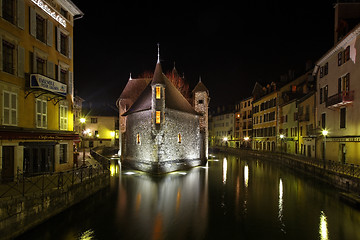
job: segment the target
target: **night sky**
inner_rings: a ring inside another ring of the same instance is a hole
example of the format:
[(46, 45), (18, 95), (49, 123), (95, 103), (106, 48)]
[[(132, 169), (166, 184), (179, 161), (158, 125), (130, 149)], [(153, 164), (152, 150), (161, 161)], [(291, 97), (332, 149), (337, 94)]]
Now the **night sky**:
[(84, 17), (75, 21), (74, 38), (74, 48), (75, 88), (79, 96), (90, 102), (105, 102), (114, 104), (128, 80), (131, 71), (133, 78), (145, 71), (154, 71), (157, 58), (157, 43), (160, 42), (160, 57), (164, 73), (172, 69), (175, 60), (178, 72), (183, 74), (192, 89), (198, 81), (199, 75), (210, 91), (211, 105), (229, 104), (250, 96), (255, 82), (264, 84), (279, 80), (281, 74), (287, 73), (289, 69), (295, 69), (297, 75), (304, 73), (306, 60), (316, 61), (333, 46), (334, 13), (333, 1), (269, 1), (219, 1), (209, 2), (165, 1), (121, 1), (117, 2), (72, 0), (85, 13)]

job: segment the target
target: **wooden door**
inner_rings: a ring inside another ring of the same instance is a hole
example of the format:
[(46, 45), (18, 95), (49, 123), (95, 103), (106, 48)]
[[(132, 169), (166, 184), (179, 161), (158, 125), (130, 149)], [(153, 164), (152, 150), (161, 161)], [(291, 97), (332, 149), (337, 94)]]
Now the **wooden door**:
[(13, 181), (14, 177), (14, 146), (3, 146), (2, 149), (2, 175), (1, 173), (2, 178), (2, 182), (6, 182)]

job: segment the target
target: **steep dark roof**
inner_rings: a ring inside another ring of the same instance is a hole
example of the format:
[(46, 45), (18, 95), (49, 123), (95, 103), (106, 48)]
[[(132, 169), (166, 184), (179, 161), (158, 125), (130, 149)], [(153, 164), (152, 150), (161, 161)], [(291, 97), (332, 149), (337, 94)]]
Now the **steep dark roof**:
[(131, 99), (134, 101), (135, 101), (146, 87), (151, 81), (151, 79), (149, 78), (140, 78), (138, 79), (129, 79), (129, 80), (121, 94), (119, 98), (122, 99)]
[(155, 84), (161, 84), (165, 86), (165, 107), (167, 108), (176, 110), (184, 112), (199, 115), (190, 104), (180, 92), (162, 72), (161, 64), (157, 63), (154, 74), (153, 80), (145, 89), (126, 113), (123, 114), (123, 117), (132, 113), (143, 111), (151, 109), (152, 94), (152, 90), (151, 86)]
[(194, 93), (197, 92), (207, 92), (208, 95), (209, 93), (209, 92), (205, 85), (203, 84), (201, 80), (200, 79), (197, 85), (196, 85), (192, 92)]

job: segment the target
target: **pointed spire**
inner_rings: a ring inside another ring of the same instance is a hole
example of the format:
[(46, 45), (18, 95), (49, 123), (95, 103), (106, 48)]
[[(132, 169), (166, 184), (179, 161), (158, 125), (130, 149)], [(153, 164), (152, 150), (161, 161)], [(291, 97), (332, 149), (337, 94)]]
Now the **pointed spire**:
[(158, 43), (157, 42), (158, 49), (158, 53), (157, 57), (158, 55), (157, 62), (158, 63), (160, 63), (160, 52), (159, 48), (160, 44)]
[(129, 80), (132, 80), (132, 73), (130, 72)]
[(199, 76), (199, 84), (201, 81), (201, 76)]

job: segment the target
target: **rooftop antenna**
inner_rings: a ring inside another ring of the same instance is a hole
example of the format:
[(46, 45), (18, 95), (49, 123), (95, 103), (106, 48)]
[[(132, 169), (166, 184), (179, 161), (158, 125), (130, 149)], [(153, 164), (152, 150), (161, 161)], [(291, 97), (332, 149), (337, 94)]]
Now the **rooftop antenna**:
[(159, 48), (160, 44), (158, 43), (157, 42), (158, 49), (158, 53), (157, 57), (158, 55), (157, 63), (160, 63), (160, 52)]

